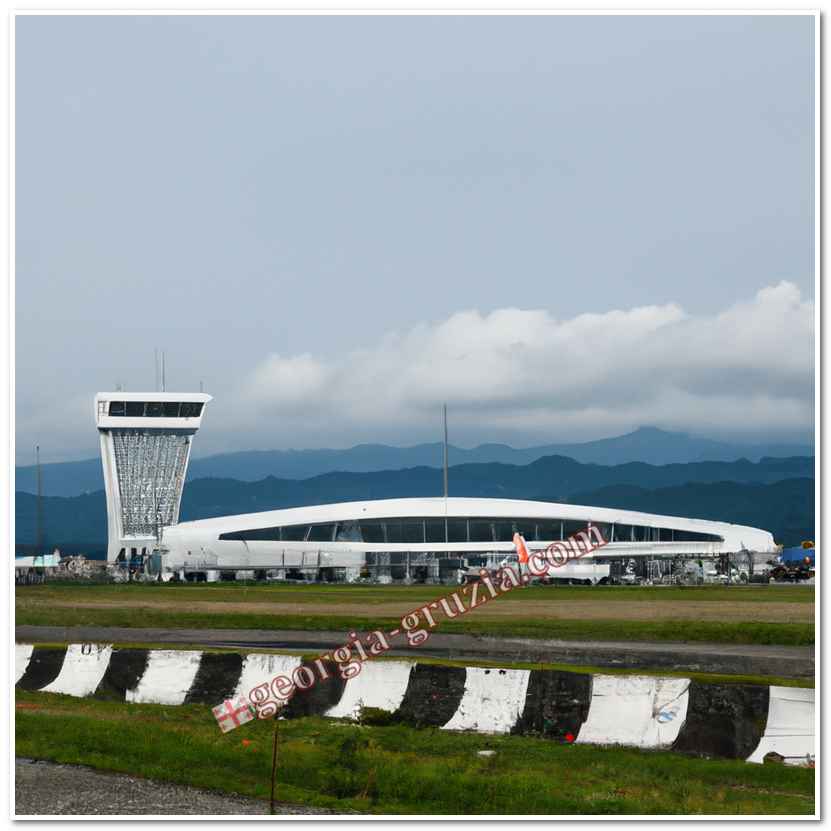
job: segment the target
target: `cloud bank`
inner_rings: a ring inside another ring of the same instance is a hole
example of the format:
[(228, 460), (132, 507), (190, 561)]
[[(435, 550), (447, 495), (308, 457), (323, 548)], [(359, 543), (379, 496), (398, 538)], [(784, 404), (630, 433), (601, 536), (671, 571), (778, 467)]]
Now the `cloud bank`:
[(760, 290), (755, 297), (710, 316), (692, 316), (676, 304), (587, 313), (561, 321), (548, 310), (507, 308), (483, 314), (476, 310), (461, 311), (440, 322), (418, 324), (408, 331), (380, 334), (375, 345), (330, 358), (309, 352), (293, 355), (271, 354), (244, 378), (235, 397), (255, 425), (258, 418), (272, 422), (283, 446), (335, 444), (337, 436), (399, 436), (401, 442), (417, 434), (436, 435), (437, 411), (443, 401), (449, 403), (456, 434), (501, 440), (524, 436), (535, 439), (609, 435), (647, 424), (711, 435), (795, 434), (813, 429), (814, 306), (793, 283), (783, 282)]

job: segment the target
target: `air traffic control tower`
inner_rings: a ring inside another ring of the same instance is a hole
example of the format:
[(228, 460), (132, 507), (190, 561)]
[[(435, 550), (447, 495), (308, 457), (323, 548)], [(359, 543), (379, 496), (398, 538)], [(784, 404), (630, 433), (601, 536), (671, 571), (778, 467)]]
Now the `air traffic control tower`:
[(193, 437), (200, 427), (205, 405), (212, 397), (206, 394), (161, 392), (145, 393), (97, 393), (95, 400), (95, 416), (100, 438), (108, 517), (108, 562), (128, 563), (151, 554), (162, 528), (178, 523), (180, 504)]

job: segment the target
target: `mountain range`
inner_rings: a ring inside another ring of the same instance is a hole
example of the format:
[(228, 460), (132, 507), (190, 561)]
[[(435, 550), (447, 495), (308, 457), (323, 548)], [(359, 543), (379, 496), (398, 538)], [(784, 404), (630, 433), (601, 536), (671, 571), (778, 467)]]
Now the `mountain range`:
[[(742, 444), (716, 441), (650, 427), (642, 427), (626, 435), (581, 443), (552, 444), (519, 449), (503, 444), (485, 444), (469, 449), (449, 446), (449, 464), (499, 463), (510, 465), (526, 465), (548, 456), (565, 456), (580, 463), (613, 466), (635, 461), (655, 465), (711, 461), (733, 462), (742, 458), (754, 463), (765, 457), (813, 456), (813, 446), (806, 444)], [(442, 463), (442, 445), (436, 442), (401, 448), (378, 444), (363, 444), (347, 449), (271, 450), (254, 450), (192, 458), (187, 479), (225, 478), (254, 483), (270, 476), (288, 479), (305, 479), (334, 471), (360, 473), (419, 467), (440, 467)], [(76, 496), (104, 488), (101, 461), (98, 457), (85, 460), (42, 465), (43, 494), (47, 496)], [(16, 490), (35, 494), (37, 488), (37, 475), (35, 466), (16, 467)]]
[[(615, 465), (582, 464), (568, 457), (548, 456), (525, 465), (494, 463), (452, 465), (448, 474), (452, 495), (528, 499), (609, 506), (755, 525), (785, 536), (776, 540), (790, 544), (813, 537), (813, 489), (814, 461), (813, 457), (763, 458), (759, 462), (739, 461), (654, 465), (638, 462)], [(442, 491), (442, 471), (438, 468), (421, 466), (407, 469), (366, 472), (333, 472), (298, 480), (270, 476), (255, 482), (213, 477), (189, 480), (184, 488), (180, 520), (185, 520), (343, 501), (439, 495)], [(106, 538), (106, 508), (103, 490), (77, 496), (44, 498), (45, 538), (50, 543), (72, 548), (82, 544), (95, 551)], [(36, 498), (27, 492), (16, 493), (16, 534), (18, 544), (31, 544), (35, 538)]]

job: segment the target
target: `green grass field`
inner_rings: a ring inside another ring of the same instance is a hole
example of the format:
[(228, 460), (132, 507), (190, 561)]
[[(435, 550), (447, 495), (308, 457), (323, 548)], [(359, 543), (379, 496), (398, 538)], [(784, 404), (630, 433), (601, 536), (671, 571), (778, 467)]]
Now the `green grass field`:
[[(25, 587), (23, 591), (45, 598), (75, 597), (80, 592), (90, 592), (98, 599), (145, 598), (149, 596), (192, 602), (211, 601), (283, 602), (306, 603), (347, 601), (376, 605), (398, 600), (405, 606), (429, 601), (452, 590), (453, 586), (431, 585), (391, 585), (303, 583), (267, 583), (239, 581), (208, 583), (101, 583), (74, 581), (56, 581), (42, 585)], [(766, 602), (813, 603), (815, 587), (795, 584), (778, 586), (758, 585), (725, 586), (721, 585), (652, 587), (642, 586), (532, 586), (522, 590), (523, 600), (555, 600), (562, 602), (599, 598), (604, 602), (641, 600), (731, 602), (761, 603)]]
[[(712, 642), (758, 644), (807, 645), (814, 644), (813, 587), (798, 586), (698, 587), (533, 587), (517, 590), (455, 620), (441, 620), (437, 631), (543, 638)], [(30, 586), (16, 590), (16, 624), (64, 626), (87, 625), (176, 629), (187, 628), (291, 629), (347, 631), (352, 628), (395, 628), (403, 614), (455, 590), (447, 586), (408, 586), (241, 584), (91, 584), (55, 583), (42, 586)]]
[[(561, 744), (531, 737), (464, 734), (394, 725), (366, 726), (315, 717), (280, 722), (279, 801), (359, 812), (402, 814), (812, 814), (814, 810), (814, 770), (732, 761), (698, 759), (672, 753)], [(254, 722), (222, 735), (208, 707), (122, 704), (16, 691), (16, 753), (20, 756), (78, 764), (264, 799), (268, 796), (273, 722)], [(487, 758), (476, 755), (483, 748), (497, 751)]]

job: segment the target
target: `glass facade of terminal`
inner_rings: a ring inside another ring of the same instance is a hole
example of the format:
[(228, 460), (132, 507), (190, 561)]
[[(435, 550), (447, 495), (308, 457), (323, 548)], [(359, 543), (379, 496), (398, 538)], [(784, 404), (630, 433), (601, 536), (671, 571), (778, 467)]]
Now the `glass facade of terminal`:
[[(529, 541), (550, 542), (564, 539), (587, 528), (590, 521), (538, 519), (439, 517), (420, 518), (414, 517), (364, 520), (279, 526), (221, 533), (219, 540), (317, 542), (361, 542), (377, 544), (476, 543), (504, 543), (512, 541), (514, 533), (519, 532)], [(713, 534), (668, 528), (622, 524), (592, 523), (609, 542), (722, 542), (722, 537)]]

